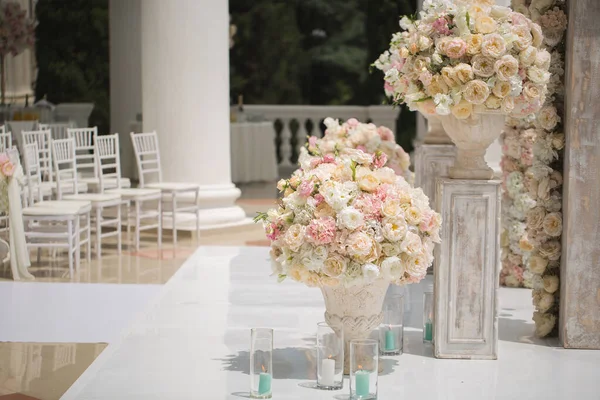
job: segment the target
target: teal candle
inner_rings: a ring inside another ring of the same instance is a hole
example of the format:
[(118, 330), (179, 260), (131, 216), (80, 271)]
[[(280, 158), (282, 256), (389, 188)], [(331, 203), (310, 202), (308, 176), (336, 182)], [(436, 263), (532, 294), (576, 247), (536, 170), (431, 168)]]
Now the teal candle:
[(259, 395), (262, 395), (270, 393), (271, 389), (271, 384), (272, 378), (271, 374), (264, 372), (259, 374), (259, 384), (258, 391)]
[(428, 341), (432, 341), (433, 330), (432, 327), (432, 322), (428, 320), (425, 325), (425, 340)]
[(357, 396), (368, 396), (370, 393), (369, 389), (370, 381), (370, 373), (362, 370), (358, 370), (355, 374), (355, 384), (356, 388), (355, 391)]
[(393, 331), (390, 329), (385, 332), (385, 350), (388, 351), (392, 351), (396, 350), (395, 340), (395, 336)]

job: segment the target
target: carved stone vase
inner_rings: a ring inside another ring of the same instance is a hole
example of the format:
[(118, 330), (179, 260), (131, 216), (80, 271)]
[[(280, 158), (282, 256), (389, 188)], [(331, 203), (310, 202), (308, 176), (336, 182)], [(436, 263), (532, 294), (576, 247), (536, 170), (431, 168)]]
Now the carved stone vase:
[(453, 144), (451, 138), (447, 135), (439, 118), (436, 114), (432, 114), (427, 112), (423, 110), (419, 110), (420, 112), (427, 121), (427, 131), (423, 140), (423, 144)]
[(390, 281), (383, 279), (379, 279), (371, 283), (346, 288), (341, 285), (337, 287), (321, 287), (326, 307), (325, 320), (334, 330), (338, 327), (343, 327), (345, 346), (344, 374), (348, 374), (350, 355), (349, 345), (351, 340), (358, 339), (367, 339), (373, 330), (378, 328), (383, 319), (383, 304)]
[(485, 160), (486, 149), (500, 136), (504, 125), (505, 115), (499, 112), (483, 112), (474, 114), (467, 119), (458, 119), (452, 115), (438, 115), (439, 118), (446, 132), (455, 144), (457, 148), (457, 153), (454, 165), (449, 168), (449, 177), (455, 179), (471, 179), (488, 180), (493, 178), (494, 172), (487, 164)]

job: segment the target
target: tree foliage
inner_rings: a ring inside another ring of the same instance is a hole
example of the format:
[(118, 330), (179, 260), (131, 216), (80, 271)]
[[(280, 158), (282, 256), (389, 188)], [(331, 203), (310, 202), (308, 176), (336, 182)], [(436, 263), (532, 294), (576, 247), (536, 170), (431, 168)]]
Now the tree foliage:
[(35, 87), (35, 93), (37, 101), (47, 95), (47, 100), (55, 104), (63, 102), (93, 102), (95, 106), (90, 118), (90, 124), (99, 126), (99, 132), (108, 132), (109, 126), (109, 45), (108, 0), (38, 0), (36, 7), (36, 15), (38, 22), (36, 30), (36, 57), (38, 68), (38, 75)]

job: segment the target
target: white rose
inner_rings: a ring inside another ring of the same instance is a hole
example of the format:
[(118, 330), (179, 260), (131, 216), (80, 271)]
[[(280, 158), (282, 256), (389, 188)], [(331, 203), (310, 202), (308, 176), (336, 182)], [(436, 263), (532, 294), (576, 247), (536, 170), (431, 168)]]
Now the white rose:
[(495, 18), (498, 19), (508, 18), (510, 15), (512, 11), (509, 7), (494, 5), (491, 10), (490, 15)]
[(366, 263), (362, 268), (363, 275), (366, 282), (372, 282), (376, 280), (379, 276), (380, 274), (379, 267), (376, 265), (370, 263)]
[(541, 27), (536, 23), (531, 22), (530, 25), (531, 32), (532, 38), (532, 45), (539, 48), (542, 45), (543, 41), (543, 33)]
[(412, 277), (419, 278), (423, 278), (426, 274), (428, 268), (430, 264), (427, 259), (423, 253), (420, 253), (415, 256), (409, 257), (404, 258), (403, 261), (405, 272)]
[(464, 84), (465, 83), (473, 79), (474, 78), (474, 74), (471, 66), (462, 62), (454, 67), (454, 76), (459, 82)]
[(540, 90), (539, 86), (538, 86), (531, 82), (527, 82), (523, 88), (523, 93), (526, 99), (532, 101), (530, 100), (535, 100), (540, 98), (541, 94), (541, 90)]
[(560, 121), (560, 117), (558, 116), (556, 108), (552, 106), (546, 106), (540, 110), (537, 116), (537, 120), (540, 126), (544, 129), (550, 131), (554, 129)]
[(476, 55), (480, 53), (483, 40), (483, 35), (479, 34), (471, 34), (473, 35), (469, 35), (466, 39), (467, 47), (467, 53), (470, 55)]
[(285, 235), (283, 240), (285, 245), (292, 251), (297, 251), (301, 247), (304, 242), (305, 232), (305, 226), (296, 224), (290, 226)]
[(548, 275), (543, 277), (543, 282), (544, 290), (550, 294), (554, 293), (558, 290), (559, 286), (559, 278), (556, 276), (550, 275)]
[(494, 110), (502, 108), (501, 107), (502, 103), (502, 99), (495, 96), (496, 95), (491, 94), (486, 100), (485, 104), (487, 108)]
[(454, 116), (458, 119), (468, 119), (472, 114), (473, 109), (473, 105), (467, 101), (463, 99), (457, 104), (451, 107), (451, 111), (453, 116)]
[(551, 261), (556, 261), (560, 259), (561, 251), (561, 243), (556, 240), (551, 240), (546, 242), (541, 245), (539, 249), (540, 255), (547, 257)]
[(538, 51), (535, 47), (531, 46), (530, 46), (525, 49), (519, 53), (519, 59), (522, 65), (525, 66), (530, 66), (535, 63), (538, 56)]
[(400, 246), (402, 252), (410, 256), (414, 256), (415, 257), (420, 254), (423, 249), (421, 238), (416, 234), (412, 232), (408, 231), (405, 237)]
[(330, 253), (328, 257), (325, 261), (322, 268), (323, 273), (331, 277), (337, 277), (343, 274), (346, 270), (347, 266), (347, 262), (346, 258), (337, 253)]
[(394, 256), (395, 257), (389, 257), (384, 260), (381, 264), (381, 272), (383, 277), (388, 280), (393, 281), (403, 276), (405, 271), (404, 265), (399, 258)]
[(358, 167), (356, 173), (356, 180), (360, 189), (367, 192), (374, 192), (381, 183), (379, 179), (375, 173), (368, 168), (362, 167)]
[(350, 148), (346, 148), (342, 150), (342, 154), (349, 156), (349, 158), (359, 164), (365, 165), (369, 165), (372, 163), (373, 159), (372, 155), (364, 152), (361, 150)]
[(514, 46), (520, 51), (524, 50), (532, 44), (533, 38), (529, 27), (525, 26), (513, 26), (512, 33), (517, 36), (517, 40), (513, 42)]
[(396, 198), (389, 197), (382, 205), (381, 210), (382, 213), (385, 217), (393, 219), (399, 218), (403, 213), (403, 209), (401, 206), (400, 200)]
[(397, 242), (405, 238), (408, 230), (408, 227), (404, 219), (384, 219), (382, 222), (382, 231), (384, 238), (392, 242)]
[(509, 82), (498, 80), (494, 85), (492, 91), (495, 96), (499, 98), (503, 98), (509, 95), (511, 91), (511, 85)]
[(396, 182), (397, 176), (392, 168), (384, 167), (378, 169), (374, 172), (377, 177), (382, 183), (393, 184)]
[(348, 254), (356, 258), (361, 258), (366, 257), (370, 254), (372, 249), (373, 243), (372, 239), (365, 233), (361, 232), (355, 232), (348, 236), (346, 246)]
[(364, 225), (364, 217), (362, 213), (358, 210), (353, 207), (347, 207), (340, 211), (337, 215), (337, 221), (338, 225), (342, 227), (352, 231)]
[(532, 81), (535, 83), (540, 84), (545, 84), (549, 81), (550, 75), (547, 71), (545, 71), (538, 67), (533, 66), (533, 67), (528, 68), (527, 73), (527, 77)]
[(418, 226), (421, 223), (422, 215), (421, 211), (416, 207), (410, 207), (406, 209), (405, 214), (405, 218), (407, 223), (414, 226)]
[(497, 60), (494, 66), (495, 71), (499, 79), (503, 81), (507, 81), (518, 73), (518, 69), (519, 65), (517, 60), (513, 56), (509, 55), (504, 55), (501, 59)]
[(493, 32), (497, 29), (497, 25), (494, 19), (490, 17), (483, 15), (481, 16), (476, 18), (475, 24), (475, 28), (477, 32), (484, 34), (488, 34)]
[(544, 49), (537, 52), (536, 55), (534, 62), (536, 66), (543, 70), (548, 70), (550, 66), (551, 62), (551, 55), (548, 51)]
[(532, 255), (528, 260), (528, 267), (531, 272), (541, 275), (544, 273), (548, 264), (548, 260), (542, 257), (536, 255)]
[(400, 243), (396, 242), (397, 243), (391, 243), (387, 242), (382, 244), (382, 251), (385, 256), (390, 257), (397, 256), (400, 252)]
[(494, 73), (494, 68), (495, 58), (488, 57), (481, 55), (476, 55), (472, 60), (472, 69), (475, 74), (482, 77), (491, 77)]

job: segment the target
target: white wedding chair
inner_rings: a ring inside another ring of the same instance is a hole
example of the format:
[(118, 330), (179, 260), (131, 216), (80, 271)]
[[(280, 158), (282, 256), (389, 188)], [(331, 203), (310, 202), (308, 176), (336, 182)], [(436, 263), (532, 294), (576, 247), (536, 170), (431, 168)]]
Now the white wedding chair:
[[(99, 181), (97, 168), (94, 155), (96, 138), (98, 137), (97, 126), (90, 128), (77, 128), (67, 129), (67, 136), (75, 140), (75, 148), (76, 152), (77, 168), (80, 179), (77, 180), (86, 184), (89, 192), (99, 192)], [(117, 188), (117, 184), (116, 179), (110, 179), (105, 181), (105, 189)], [(125, 177), (119, 177), (121, 187), (126, 188), (132, 187), (129, 179)]]
[(39, 130), (51, 130), (51, 139), (64, 139), (68, 137), (68, 129), (73, 128), (77, 125), (72, 121), (57, 123), (45, 123), (47, 124), (39, 123)]
[[(25, 234), (28, 248), (37, 248), (39, 261), (41, 248), (67, 248), (70, 276), (73, 277), (73, 271), (79, 269), (80, 260), (81, 234), (88, 232), (83, 242), (88, 244), (88, 260), (90, 255), (89, 220), (89, 214), (91, 207), (88, 201), (87, 205), (75, 202), (68, 204), (54, 201), (44, 202), (41, 187), (41, 169), (39, 161), (39, 154), (36, 142), (24, 146), (24, 158), (27, 174), (28, 195), (27, 206), (22, 210), (25, 228)], [(82, 228), (79, 221), (83, 218), (87, 222), (87, 226)]]
[[(150, 133), (137, 133), (131, 132), (130, 134), (134, 149), (140, 184), (140, 187), (145, 188), (160, 189), (163, 195), (162, 202), (170, 202), (170, 211), (166, 211), (165, 203), (163, 206), (163, 214), (172, 217), (173, 246), (175, 247), (177, 242), (177, 213), (192, 212), (195, 214), (196, 230), (197, 237), (199, 237), (199, 227), (200, 223), (199, 212), (199, 185), (194, 183), (172, 182), (164, 182), (162, 179), (162, 173), (157, 133), (154, 131)], [(177, 202), (178, 198), (185, 196), (185, 194), (192, 194), (193, 198), (193, 205), (189, 205), (189, 201), (183, 206), (178, 207)]]
[[(95, 235), (96, 240), (95, 245), (96, 256), (101, 259), (102, 251), (102, 238), (117, 236), (118, 254), (121, 254), (122, 245), (121, 236), (121, 206), (123, 203), (119, 194), (96, 193), (85, 193), (81, 194), (77, 193), (64, 195), (62, 191), (63, 187), (71, 188), (73, 187), (77, 188), (77, 165), (75, 149), (75, 139), (67, 139), (53, 140), (52, 145), (52, 155), (54, 166), (54, 170), (57, 183), (57, 200), (63, 199), (67, 201), (89, 201), (93, 210), (92, 216)], [(110, 210), (111, 208), (115, 209), (116, 218), (109, 217), (103, 213), (105, 209)], [(104, 227), (114, 227), (116, 231), (102, 232)]]
[[(35, 143), (37, 145), (38, 153), (38, 157), (40, 165), (40, 170), (42, 178), (41, 188), (44, 198), (50, 198), (56, 195), (56, 183), (54, 179), (54, 175), (52, 159), (51, 143), (52, 139), (52, 132), (48, 129), (43, 130), (31, 131), (23, 131), (23, 137), (24, 145)], [(87, 185), (82, 182), (78, 182), (77, 192), (87, 192)], [(63, 188), (63, 193), (67, 192), (72, 193), (74, 192), (74, 187), (68, 188)]]
[(0, 132), (0, 152), (4, 152), (10, 150), (12, 147), (12, 133), (9, 131), (7, 132), (3, 130), (1, 131)]
[[(133, 204), (134, 210), (133, 218), (135, 225), (135, 249), (139, 252), (140, 244), (140, 231), (157, 228), (157, 240), (159, 253), (161, 252), (162, 242), (162, 212), (161, 191), (157, 189), (141, 188), (125, 188), (121, 187), (121, 169), (119, 149), (119, 138), (117, 133), (112, 135), (97, 136), (95, 152), (101, 193), (120, 194), (122, 199), (130, 202), (127, 213), (127, 231), (129, 236), (132, 216), (131, 215), (131, 204)], [(112, 179), (117, 183), (118, 187), (114, 189), (105, 189), (105, 182)], [(157, 202), (157, 209), (144, 210), (142, 206), (152, 202)], [(154, 224), (142, 225), (141, 220), (156, 219), (158, 223)]]

